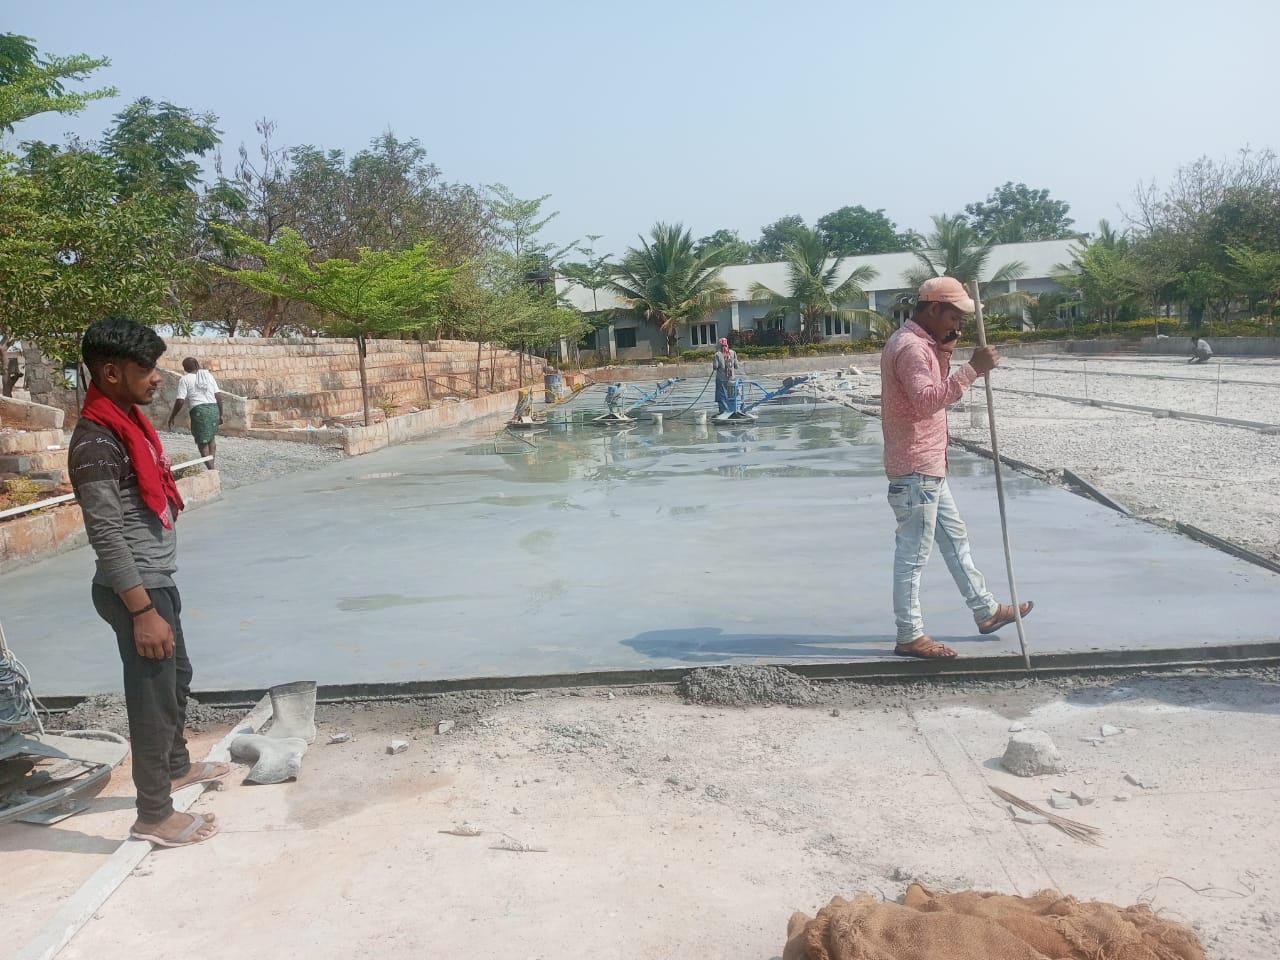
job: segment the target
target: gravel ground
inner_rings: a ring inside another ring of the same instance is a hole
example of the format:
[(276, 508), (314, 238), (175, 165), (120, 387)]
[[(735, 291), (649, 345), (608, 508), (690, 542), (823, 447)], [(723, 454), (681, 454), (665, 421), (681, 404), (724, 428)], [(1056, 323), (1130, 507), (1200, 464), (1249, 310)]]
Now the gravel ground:
[[(1280, 425), (1280, 360), (1232, 358), (1202, 367), (1164, 359), (1132, 360), (1054, 356), (1034, 359), (1023, 357), (1003, 361), (994, 380), (996, 418), (1002, 454), (1049, 472), (1068, 468), (1144, 518), (1164, 525), (1181, 521), (1280, 561), (1280, 435), (1238, 427), (1197, 422), (1011, 393), (1005, 389), (1109, 401)], [(861, 375), (843, 381), (827, 377), (818, 391), (827, 399), (862, 409), (879, 400), (878, 366), (868, 362), (860, 366)], [(948, 418), (954, 437), (988, 445), (984, 389), (976, 385)]]
[[(217, 461), (222, 489), (227, 490), (292, 473), (318, 467), (343, 459), (345, 455), (341, 449), (303, 443), (220, 436), (216, 439)], [(190, 434), (186, 432), (159, 432), (166, 450), (175, 462), (196, 458), (200, 455)]]

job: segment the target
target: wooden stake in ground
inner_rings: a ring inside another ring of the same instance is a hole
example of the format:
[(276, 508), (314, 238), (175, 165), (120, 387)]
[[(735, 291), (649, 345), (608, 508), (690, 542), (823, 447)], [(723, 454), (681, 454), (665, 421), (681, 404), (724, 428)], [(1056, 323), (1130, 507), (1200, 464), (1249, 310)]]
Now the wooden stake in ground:
[[(983, 376), (997, 493), (1008, 582), (1018, 636), (1024, 663), (1028, 671), (1032, 670), (1020, 608), (1013, 569), (1000, 457), (994, 411), (993, 392), (989, 373)], [(987, 347), (982, 305), (976, 280), (971, 288), (974, 301), (978, 346)]]

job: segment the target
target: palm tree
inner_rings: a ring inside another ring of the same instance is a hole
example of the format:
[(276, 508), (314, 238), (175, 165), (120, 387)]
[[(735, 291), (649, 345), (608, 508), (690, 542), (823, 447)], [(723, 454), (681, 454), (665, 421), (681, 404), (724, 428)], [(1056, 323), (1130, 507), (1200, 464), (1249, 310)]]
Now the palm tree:
[(718, 274), (732, 256), (726, 248), (718, 247), (695, 253), (693, 240), (689, 231), (679, 224), (667, 224), (659, 222), (651, 230), (650, 239), (640, 238), (641, 247), (628, 249), (615, 269), (608, 287), (626, 302), (630, 309), (659, 328), (666, 338), (668, 355), (674, 357), (680, 325), (703, 322), (712, 312), (731, 303), (733, 293)]
[[(1012, 261), (997, 268), (982, 282), (982, 276), (995, 245), (994, 240), (981, 238), (963, 216), (940, 215), (933, 217), (934, 231), (925, 238), (922, 246), (912, 251), (920, 266), (903, 274), (909, 286), (917, 287), (930, 277), (949, 276), (958, 279), (966, 286), (973, 283), (1009, 282), (1017, 279), (1026, 273), (1027, 267), (1022, 261)], [(996, 294), (991, 297), (991, 305), (1021, 308), (1032, 298), (1027, 294), (1015, 291)]]
[[(1117, 313), (1128, 305), (1136, 305), (1140, 295), (1138, 273), (1129, 254), (1128, 236), (1117, 233), (1104, 218), (1099, 223), (1099, 236), (1091, 242), (1080, 241), (1070, 249), (1071, 263), (1054, 265), (1053, 279), (1066, 290), (1071, 292), (1074, 298), (1065, 302), (1067, 306), (1086, 308), (1092, 319), (1108, 322), (1113, 333)], [(1073, 322), (1069, 327), (1074, 335)]]
[(759, 282), (753, 284), (750, 291), (753, 300), (772, 302), (783, 310), (796, 310), (802, 318), (802, 329), (809, 340), (818, 333), (817, 326), (823, 316), (832, 315), (843, 319), (857, 315), (871, 317), (870, 326), (879, 323), (882, 319), (872, 311), (845, 308), (843, 304), (867, 298), (864, 286), (877, 276), (876, 269), (865, 265), (855, 269), (842, 281), (837, 280), (844, 257), (831, 257), (831, 251), (818, 231), (802, 227), (796, 229), (783, 248), (783, 261), (786, 265), (788, 281), (786, 293), (778, 292)]

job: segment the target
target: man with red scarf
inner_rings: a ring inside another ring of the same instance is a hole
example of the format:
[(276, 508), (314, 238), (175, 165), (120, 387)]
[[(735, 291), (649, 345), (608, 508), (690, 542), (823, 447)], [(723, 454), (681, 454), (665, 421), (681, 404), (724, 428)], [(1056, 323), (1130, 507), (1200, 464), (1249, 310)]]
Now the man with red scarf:
[(186, 709), (192, 675), (180, 621), (181, 601), (175, 582), (177, 541), (173, 521), (184, 506), (159, 438), (139, 406), (150, 403), (162, 378), (155, 364), (167, 345), (150, 327), (124, 319), (102, 319), (88, 326), (82, 341), (82, 357), (91, 377), (83, 409), (69, 445), (68, 470), (97, 561), (91, 592), (96, 611), (115, 631), (122, 664), (132, 753), (132, 772), (137, 794), (137, 818), (130, 835), (167, 847), (200, 842), (217, 834), (218, 826), (212, 814), (195, 815), (175, 812), (170, 794), (183, 786), (220, 779), (231, 771), (225, 763), (191, 762), (184, 735)]

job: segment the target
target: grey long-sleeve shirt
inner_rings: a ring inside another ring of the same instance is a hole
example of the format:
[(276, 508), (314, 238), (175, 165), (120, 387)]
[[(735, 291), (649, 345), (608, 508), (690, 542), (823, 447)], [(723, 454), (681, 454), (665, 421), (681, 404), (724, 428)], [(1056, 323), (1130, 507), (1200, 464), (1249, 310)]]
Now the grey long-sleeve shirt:
[(160, 519), (143, 501), (139, 491), (137, 474), (123, 442), (108, 428), (82, 417), (73, 431), (68, 453), (68, 469), (77, 500), (83, 512), (86, 531), (97, 558), (96, 570), (93, 581), (119, 593), (141, 583), (145, 587), (172, 587), (176, 564), (177, 536), (173, 527), (165, 528)]

